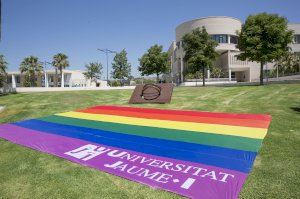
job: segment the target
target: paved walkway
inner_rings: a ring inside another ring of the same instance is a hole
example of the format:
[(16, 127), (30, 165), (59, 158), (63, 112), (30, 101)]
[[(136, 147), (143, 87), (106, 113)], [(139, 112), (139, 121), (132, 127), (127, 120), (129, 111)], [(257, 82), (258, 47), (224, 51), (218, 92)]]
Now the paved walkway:
[(124, 86), (122, 87), (17, 87), (16, 90), (18, 93), (29, 92), (41, 92), (66, 91), (73, 91), (90, 90), (128, 90), (133, 89), (136, 87), (134, 86)]
[(4, 106), (0, 106), (0, 112), (1, 112), (6, 108)]

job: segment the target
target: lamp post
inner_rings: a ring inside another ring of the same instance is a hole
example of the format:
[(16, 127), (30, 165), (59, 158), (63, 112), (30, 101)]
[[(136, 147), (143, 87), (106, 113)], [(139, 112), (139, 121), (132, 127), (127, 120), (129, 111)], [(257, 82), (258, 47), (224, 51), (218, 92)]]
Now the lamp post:
[(44, 68), (44, 79), (45, 85), (43, 86), (48, 87), (49, 87), (48, 82), (47, 74), (46, 71), (47, 73), (46, 69), (48, 64), (52, 64), (52, 63), (45, 61), (43, 62)]
[(107, 49), (100, 49), (98, 48), (97, 50), (102, 52), (106, 54), (106, 60), (107, 64), (106, 62), (107, 66), (106, 71), (107, 69), (106, 73), (107, 71), (106, 79), (108, 82), (108, 53), (116, 53), (118, 52)]
[(1, 35), (2, 29), (2, 0), (0, 0), (0, 40), (1, 42), (1, 38), (2, 34)]

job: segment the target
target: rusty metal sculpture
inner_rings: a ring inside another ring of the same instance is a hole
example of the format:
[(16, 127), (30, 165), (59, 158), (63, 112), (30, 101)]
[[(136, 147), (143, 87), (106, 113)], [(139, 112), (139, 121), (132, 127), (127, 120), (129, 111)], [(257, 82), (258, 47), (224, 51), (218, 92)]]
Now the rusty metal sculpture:
[(173, 84), (168, 83), (166, 84), (153, 84), (137, 85), (131, 97), (129, 102), (130, 104), (149, 103), (168, 103), (172, 100), (171, 99), (173, 88)]

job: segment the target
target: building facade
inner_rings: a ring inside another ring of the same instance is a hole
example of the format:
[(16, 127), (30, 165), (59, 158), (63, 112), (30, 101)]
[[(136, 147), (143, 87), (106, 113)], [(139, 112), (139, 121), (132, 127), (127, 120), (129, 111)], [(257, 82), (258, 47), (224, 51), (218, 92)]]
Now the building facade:
[[(206, 17), (185, 22), (176, 27), (176, 41), (172, 42), (172, 43), (168, 50), (169, 56), (171, 63), (172, 72), (171, 74), (174, 82), (178, 82), (180, 83), (184, 82), (184, 73), (187, 68), (184, 62), (184, 51), (182, 47), (182, 37), (193, 30), (193, 29), (205, 27), (207, 31), (218, 44), (216, 50), (219, 55), (215, 62), (215, 66), (220, 67), (225, 75), (226, 73), (229, 81), (248, 82), (259, 81), (260, 67), (259, 63), (247, 61), (239, 61), (236, 56), (241, 52), (235, 47), (238, 42), (238, 37), (237, 32), (241, 31), (242, 23), (240, 20), (235, 18), (222, 16), (218, 17)], [(289, 28), (294, 31), (295, 37), (294, 43), (290, 45), (294, 52), (300, 52), (300, 24), (289, 24)], [(266, 64), (265, 69), (268, 70), (272, 68), (274, 64), (270, 63)], [(210, 79), (210, 71), (207, 71), (207, 78)]]
[[(62, 77), (58, 72), (58, 86), (61, 87), (90, 87), (103, 86), (107, 86), (105, 81), (92, 81), (88, 79), (86, 79), (83, 73), (85, 71), (77, 70), (63, 70), (63, 74)], [(45, 70), (47, 71), (43, 71), (40, 75), (37, 75), (36, 80), (37, 87), (54, 87), (55, 85), (55, 79), (56, 77), (55, 70)], [(25, 74), (23, 74), (18, 71), (14, 72), (8, 72), (8, 77), (7, 81), (9, 86), (13, 88), (20, 87), (24, 87)], [(61, 80), (61, 76), (63, 80), (62, 82)]]

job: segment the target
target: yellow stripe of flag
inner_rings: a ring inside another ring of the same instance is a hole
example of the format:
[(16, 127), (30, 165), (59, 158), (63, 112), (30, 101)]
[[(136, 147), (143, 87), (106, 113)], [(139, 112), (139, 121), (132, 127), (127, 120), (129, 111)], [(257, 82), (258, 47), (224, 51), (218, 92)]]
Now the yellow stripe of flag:
[(246, 127), (225, 125), (216, 124), (200, 123), (188, 122), (172, 121), (153, 119), (146, 119), (142, 118), (128, 117), (112, 115), (98, 114), (94, 114), (78, 112), (67, 112), (65, 113), (60, 113), (55, 115), (74, 118), (90, 120), (116, 123), (132, 125), (145, 126), (163, 128), (182, 130), (189, 131), (210, 133), (215, 134), (219, 134), (237, 136), (253, 138), (258, 139), (263, 139), (267, 133), (267, 129), (263, 128)]

